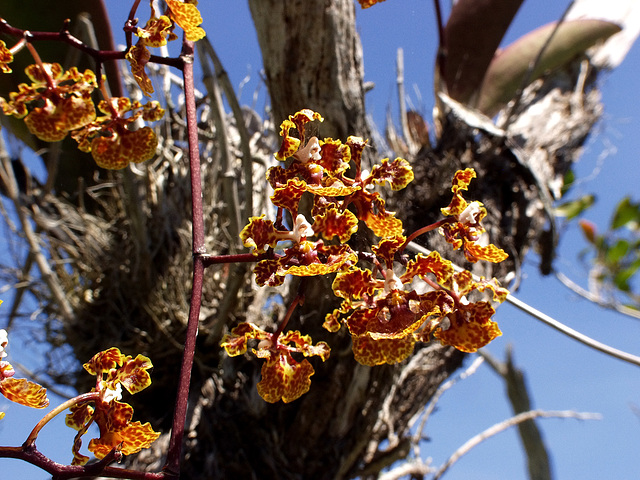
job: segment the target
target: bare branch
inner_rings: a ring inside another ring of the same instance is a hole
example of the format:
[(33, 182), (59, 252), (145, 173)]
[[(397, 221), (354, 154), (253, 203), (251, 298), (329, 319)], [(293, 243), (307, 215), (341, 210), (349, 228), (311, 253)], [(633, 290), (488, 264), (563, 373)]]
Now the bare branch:
[[(496, 371), (503, 379), (506, 385), (507, 395), (514, 414), (518, 414), (531, 410), (531, 401), (523, 372), (514, 365), (511, 347), (507, 347), (507, 358), (505, 362), (500, 362), (483, 349), (479, 352), (487, 361), (490, 367)], [(551, 480), (552, 476), (548, 452), (539, 429), (534, 420), (529, 420), (519, 424), (518, 429), (522, 444), (526, 455), (530, 480)]]
[(429, 464), (424, 462), (420, 459), (416, 459), (401, 465), (394, 469), (379, 476), (377, 480), (398, 480), (407, 476), (411, 475), (413, 478), (422, 476), (433, 473), (434, 469)]
[(613, 310), (633, 318), (640, 319), (640, 311), (612, 301), (606, 301), (600, 296), (582, 288), (561, 272), (556, 272), (556, 278), (568, 288), (572, 290), (573, 292), (590, 301), (602, 307)]
[(506, 301), (533, 317), (539, 320), (569, 337), (605, 354), (634, 365), (640, 366), (640, 357), (628, 353), (612, 347), (589, 337), (569, 327), (520, 300), (513, 295), (509, 294)]
[(594, 420), (601, 419), (601, 415), (594, 413), (583, 413), (572, 411), (554, 411), (532, 410), (517, 415), (492, 426), (472, 438), (456, 450), (449, 458), (439, 469), (432, 480), (437, 480), (454, 464), (464, 455), (483, 441), (505, 430), (522, 422), (541, 417), (548, 418), (575, 418), (581, 420)]
[[(538, 310), (517, 298), (513, 294), (508, 294), (506, 301), (526, 313), (551, 327), (589, 347), (628, 363), (640, 366), (640, 357), (628, 353), (612, 347), (589, 337), (573, 329)], [(427, 254), (431, 253), (431, 251), (413, 242), (408, 242), (407, 247), (416, 252)], [(454, 264), (453, 265), (455, 270), (460, 271), (464, 269)], [(473, 274), (473, 278), (477, 281), (480, 278)]]

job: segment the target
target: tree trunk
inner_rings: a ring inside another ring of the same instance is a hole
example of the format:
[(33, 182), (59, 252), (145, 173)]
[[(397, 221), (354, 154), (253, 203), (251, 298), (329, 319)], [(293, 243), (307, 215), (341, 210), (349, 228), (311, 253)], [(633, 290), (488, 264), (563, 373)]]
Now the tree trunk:
[[(327, 340), (333, 351), (326, 363), (312, 362), (315, 370), (310, 391), (292, 404), (267, 404), (256, 395), (256, 386), (262, 361), (222, 357), (222, 376), (209, 379), (204, 386), (209, 394), (198, 396), (194, 410), (192, 439), (187, 442), (188, 459), (185, 464), (185, 478), (194, 478), (331, 479), (348, 478), (358, 473), (362, 467), (383, 456), (402, 458), (408, 452), (406, 438), (408, 419), (428, 400), (440, 383), (462, 364), (461, 352), (434, 344), (421, 347), (413, 360), (404, 365), (369, 368), (353, 361), (349, 337), (344, 330), (339, 334), (328, 334), (321, 326), (325, 315), (337, 306), (328, 278), (307, 283), (305, 304), (297, 310), (289, 326), (311, 335), (314, 341)], [(260, 42), (275, 124), (304, 107), (321, 112), (326, 121), (319, 126), (319, 136), (345, 139), (350, 135), (368, 137), (364, 106), (362, 49), (355, 27), (355, 9), (352, 0), (323, 0), (282, 2), (278, 0), (249, 0)], [(378, 451), (379, 443), (390, 439), (383, 453)]]
[[(310, 392), (291, 404), (266, 405), (256, 394), (255, 385), (259, 379), (259, 364), (250, 359), (222, 358), (222, 375), (213, 377), (204, 383), (202, 395), (196, 400), (184, 477), (193, 478), (341, 479), (358, 475), (373, 476), (392, 461), (408, 454), (408, 421), (428, 400), (443, 381), (463, 363), (463, 353), (434, 344), (417, 347), (414, 357), (400, 365), (371, 368), (358, 365), (352, 358), (347, 335), (326, 335), (320, 326), (325, 313), (335, 305), (327, 282), (307, 302), (294, 319), (291, 328), (300, 327), (316, 341), (328, 340), (333, 352), (326, 364), (316, 363)], [(531, 131), (524, 144), (516, 148), (512, 141), (479, 134), (454, 116), (449, 114), (437, 146), (412, 158), (417, 178), (406, 191), (401, 192), (394, 203), (401, 208), (408, 232), (430, 222), (424, 211), (436, 212), (448, 203), (452, 176), (456, 169), (472, 165), (479, 175), (468, 197), (481, 199), (490, 211), (486, 225), (491, 237), (511, 254), (510, 260), (500, 267), (480, 272), (504, 279), (511, 272), (517, 272), (522, 256), (534, 242), (548, 242), (549, 235), (540, 234), (548, 223), (549, 184), (536, 173), (542, 163), (556, 173), (554, 179), (568, 169), (589, 129), (567, 130), (571, 139), (571, 155), (562, 155), (545, 144), (546, 156), (538, 167), (523, 160), (523, 148), (538, 149), (542, 141)], [(344, 139), (350, 134), (366, 136), (362, 75), (362, 55), (354, 21), (354, 3), (350, 0), (319, 0), (309, 1), (249, 0), (257, 30), (276, 124), (300, 108), (310, 108), (323, 113), (327, 135)], [(582, 109), (573, 109), (574, 118), (590, 127), (598, 116), (597, 97), (586, 97)], [(577, 79), (571, 78), (574, 83), (550, 87), (558, 96), (568, 98)], [(527, 116), (525, 106), (518, 113)], [(529, 98), (527, 106), (537, 101)]]

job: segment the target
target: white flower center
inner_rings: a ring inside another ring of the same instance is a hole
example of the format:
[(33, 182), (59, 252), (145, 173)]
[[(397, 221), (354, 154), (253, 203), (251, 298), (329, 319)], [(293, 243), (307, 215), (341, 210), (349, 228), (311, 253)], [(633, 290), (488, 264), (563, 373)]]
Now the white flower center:
[(7, 347), (8, 343), (8, 335), (5, 329), (0, 329), (0, 358), (3, 358), (7, 356), (5, 349)]
[(301, 213), (296, 217), (294, 227), (292, 233), (291, 231), (292, 238), (296, 243), (300, 243), (301, 238), (311, 236), (315, 233), (313, 230), (311, 225)]
[(108, 403), (112, 401), (113, 400), (121, 400), (122, 398), (122, 387), (120, 383), (118, 383), (115, 390), (114, 390), (107, 388), (104, 393), (103, 398), (104, 402)]
[(307, 143), (304, 148), (297, 151), (293, 156), (298, 160), (304, 163), (311, 161), (317, 161), (322, 158), (320, 154), (321, 150), (318, 139), (314, 135)]
[(474, 201), (467, 206), (464, 211), (460, 214), (458, 218), (459, 222), (466, 225), (475, 224), (477, 218), (481, 211), (480, 202)]
[(403, 290), (403, 285), (399, 278), (395, 274), (392, 269), (387, 269), (385, 273), (386, 274), (385, 279), (384, 288), (384, 292), (387, 293), (391, 292), (393, 290)]

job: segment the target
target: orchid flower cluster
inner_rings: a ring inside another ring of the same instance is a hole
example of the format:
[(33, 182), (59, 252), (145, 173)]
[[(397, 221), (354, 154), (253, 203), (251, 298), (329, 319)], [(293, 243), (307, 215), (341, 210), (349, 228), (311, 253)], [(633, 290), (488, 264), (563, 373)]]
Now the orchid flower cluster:
[[(333, 333), (345, 325), (351, 336), (355, 359), (362, 364), (371, 366), (401, 362), (412, 354), (416, 342), (430, 342), (432, 338), (465, 352), (474, 352), (502, 334), (493, 320), (494, 304), (504, 301), (508, 293), (495, 279), (475, 280), (469, 271), (456, 271), (452, 263), (436, 252), (407, 259), (403, 252), (410, 239), (405, 237), (402, 221), (386, 209), (384, 200), (375, 187), (387, 184), (394, 190), (401, 190), (413, 180), (412, 168), (404, 158), (384, 159), (369, 171), (361, 169), (362, 154), (367, 142), (352, 135), (345, 143), (329, 138), (305, 137), (308, 122), (324, 120), (319, 113), (306, 109), (289, 117), (281, 126), (282, 145), (275, 156), (285, 166), (274, 166), (267, 172), (267, 179), (274, 191), (271, 200), (277, 210), (275, 223), (263, 216), (252, 217), (240, 235), (245, 246), (251, 248), (258, 261), (254, 269), (256, 282), (262, 286), (280, 286), (288, 274), (302, 277), (336, 274), (331, 289), (342, 301), (339, 307), (325, 317), (323, 327)], [(290, 310), (277, 332), (270, 333), (251, 323), (241, 323), (222, 339), (221, 346), (232, 356), (246, 353), (249, 339), (259, 340), (253, 354), (265, 360), (257, 392), (268, 402), (291, 401), (308, 391), (313, 368), (306, 357), (299, 363), (292, 354), (297, 352), (305, 357), (319, 356), (324, 362), (331, 352), (325, 341), (314, 345), (311, 338), (296, 331), (283, 332)], [(479, 201), (467, 202), (462, 195), (475, 175), (474, 169), (456, 171), (452, 184), (453, 198), (447, 207), (442, 208), (443, 219), (419, 230), (418, 234), (438, 229), (454, 249), (462, 249), (468, 262), (483, 260), (499, 263), (508, 257), (504, 251), (492, 244), (483, 245), (479, 242), (484, 231), (481, 222), (488, 212)], [(369, 252), (356, 252), (348, 243), (363, 223), (378, 239)], [(470, 293), (492, 291), (491, 299), (470, 302)], [(301, 209), (302, 195), (311, 195), (312, 201), (307, 217)], [(285, 227), (285, 213), (292, 219), (291, 230)]]
[[(109, 169), (123, 169), (131, 163), (137, 163), (152, 159), (159, 143), (155, 133), (149, 126), (135, 127), (141, 119), (148, 122), (158, 121), (165, 114), (158, 101), (150, 101), (145, 104), (122, 97), (109, 97), (102, 78), (97, 79), (95, 73), (88, 69), (81, 73), (75, 66), (66, 71), (59, 64), (43, 62), (31, 44), (26, 43), (36, 62), (26, 68), (25, 72), (31, 83), (20, 83), (17, 92), (11, 92), (8, 99), (0, 98), (0, 107), (4, 114), (23, 119), (30, 132), (42, 141), (55, 142), (63, 140), (68, 134), (78, 142), (80, 150), (91, 153), (98, 167)], [(186, 39), (195, 41), (204, 37), (206, 32), (199, 26), (203, 20), (195, 4), (178, 0), (167, 0), (167, 12), (159, 16), (151, 3), (151, 17), (144, 28), (136, 27), (132, 31), (140, 40), (128, 49), (125, 58), (129, 61), (133, 75), (145, 95), (149, 96), (154, 90), (145, 68), (151, 57), (148, 47), (161, 47), (178, 38), (174, 31), (176, 24), (184, 30)], [(14, 53), (26, 44), (22, 38), (13, 48), (8, 48), (5, 42), (0, 41), (0, 71), (10, 73)], [(93, 95), (98, 88), (105, 98), (95, 105)]]
[[(1, 18), (3, 27), (19, 38), (11, 48), (0, 39), (0, 73), (11, 73), (15, 54), (25, 47), (30, 51), (35, 63), (26, 67), (25, 72), (30, 82), (18, 85), (18, 90), (10, 93), (8, 99), (0, 97), (0, 108), (4, 114), (22, 119), (30, 132), (43, 142), (58, 142), (69, 136), (77, 141), (79, 150), (91, 153), (97, 165), (107, 169), (122, 169), (133, 163), (142, 162), (154, 157), (159, 140), (150, 126), (140, 126), (141, 121), (152, 122), (160, 120), (165, 113), (158, 101), (150, 101), (144, 104), (125, 97), (110, 97), (103, 79), (87, 68), (83, 73), (74, 66), (65, 71), (60, 64), (43, 62), (30, 40), (29, 31), (11, 27)], [(132, 422), (133, 407), (121, 401), (123, 388), (133, 395), (152, 384), (148, 371), (152, 366), (151, 360), (141, 355), (127, 357), (114, 347), (97, 354), (83, 366), (85, 370), (96, 377), (96, 383), (91, 392), (81, 394), (63, 403), (45, 415), (31, 433), (23, 447), (33, 446), (39, 432), (52, 418), (69, 409), (65, 424), (77, 431), (72, 450), (73, 458), (72, 465), (85, 465), (91, 458), (80, 453), (82, 438), (93, 423), (99, 427), (99, 436), (88, 443), (88, 450), (100, 459), (132, 454), (150, 446), (159, 436), (148, 423)], [(174, 31), (176, 25), (183, 29), (187, 41), (197, 41), (205, 36), (196, 2), (192, 0), (166, 0), (166, 11), (159, 15), (151, 1), (151, 17), (143, 28), (136, 27), (134, 19), (126, 28), (140, 39), (121, 56), (129, 61), (133, 75), (145, 95), (153, 94), (153, 86), (146, 72), (146, 65), (152, 57), (148, 47), (161, 47), (178, 38)], [(35, 382), (15, 378), (13, 366), (3, 359), (7, 356), (8, 336), (6, 330), (0, 328), (0, 393), (9, 400), (28, 407), (44, 408), (49, 405), (46, 389)], [(104, 99), (95, 102), (95, 94), (99, 89)], [(97, 56), (99, 65), (104, 58)]]
[[(153, 430), (149, 423), (132, 422), (133, 408), (129, 404), (121, 402), (123, 386), (130, 394), (138, 393), (152, 384), (148, 371), (153, 365), (147, 357), (140, 355), (133, 357), (123, 355), (117, 348), (113, 347), (95, 355), (91, 360), (83, 365), (85, 370), (96, 377), (96, 385), (91, 392), (81, 394), (63, 403), (45, 415), (32, 432), (25, 444), (34, 443), (39, 432), (52, 418), (69, 409), (65, 419), (66, 425), (78, 431), (72, 449), (73, 456), (72, 465), (84, 465), (90, 460), (88, 456), (81, 454), (82, 438), (94, 422), (99, 428), (99, 437), (91, 440), (87, 448), (100, 460), (109, 454), (126, 455), (139, 452), (142, 448), (148, 448), (161, 434)], [(4, 360), (0, 360), (0, 394), (11, 401), (28, 407), (42, 409), (49, 405), (46, 389), (37, 383), (14, 377), (15, 372), (11, 364)], [(6, 330), (0, 328), (0, 359), (7, 357), (8, 337)], [(0, 411), (0, 420), (4, 417), (4, 413)]]
[(131, 395), (140, 392), (152, 384), (148, 371), (153, 366), (150, 360), (141, 354), (134, 357), (122, 355), (119, 349), (113, 347), (95, 355), (91, 360), (82, 366), (89, 373), (96, 376), (96, 385), (89, 394), (71, 406), (70, 411), (65, 420), (66, 425), (78, 431), (74, 440), (72, 465), (84, 465), (90, 458), (80, 453), (81, 438), (94, 422), (99, 428), (100, 436), (91, 440), (87, 448), (100, 460), (114, 450), (126, 455), (139, 452), (143, 448), (148, 448), (161, 434), (153, 430), (149, 423), (132, 422), (133, 408), (129, 404), (121, 402), (123, 386)]

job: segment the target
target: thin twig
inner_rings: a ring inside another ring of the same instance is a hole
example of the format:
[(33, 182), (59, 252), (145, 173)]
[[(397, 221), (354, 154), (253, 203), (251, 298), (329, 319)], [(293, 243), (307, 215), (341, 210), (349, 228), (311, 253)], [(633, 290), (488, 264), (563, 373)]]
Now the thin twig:
[[(35, 466), (47, 472), (52, 475), (52, 480), (59, 480), (72, 479), (84, 477), (94, 477), (98, 476), (102, 477), (135, 480), (162, 480), (169, 477), (164, 472), (156, 473), (148, 472), (144, 472), (108, 466), (102, 461), (82, 466), (74, 465), (64, 465), (56, 462), (47, 457), (39, 451), (35, 446), (27, 447), (8, 447), (0, 446), (0, 455), (5, 458), (13, 458), (22, 460)], [(108, 462), (120, 456), (115, 452), (105, 457)]]
[(410, 153), (414, 153), (416, 149), (415, 142), (414, 142), (409, 130), (406, 103), (404, 81), (404, 57), (402, 48), (398, 48), (397, 52), (396, 67), (396, 80), (398, 92), (399, 110), (402, 133), (405, 142), (408, 148)]
[[(514, 415), (531, 410), (532, 404), (526, 383), (524, 373), (514, 365), (511, 346), (507, 350), (507, 360), (503, 363), (492, 356), (484, 349), (480, 349), (478, 353), (483, 356), (489, 365), (505, 382), (507, 396), (511, 405)], [(551, 480), (552, 476), (548, 450), (535, 420), (529, 420), (518, 424), (518, 430), (523, 448), (526, 455), (530, 480)]]
[(465, 379), (474, 374), (484, 361), (484, 357), (478, 356), (462, 373), (440, 385), (439, 387), (429, 401), (427, 405), (421, 413), (422, 419), (412, 439), (412, 443), (415, 445), (419, 445), (419, 441), (424, 438), (424, 431), (428, 420), (435, 409), (440, 398), (444, 393), (460, 381)]
[(605, 301), (599, 296), (581, 287), (561, 272), (556, 272), (555, 275), (558, 280), (575, 293), (592, 302), (604, 308), (611, 309), (633, 318), (640, 319), (640, 311), (612, 301)]
[(533, 410), (516, 415), (492, 426), (472, 438), (459, 447), (439, 469), (434, 476), (432, 480), (437, 480), (454, 464), (464, 455), (468, 453), (473, 448), (485, 440), (505, 430), (522, 422), (541, 417), (548, 418), (575, 418), (581, 420), (596, 420), (601, 419), (601, 415), (594, 413), (583, 413), (572, 411), (554, 411)]
[[(569, 327), (547, 315), (515, 297), (513, 294), (507, 294), (506, 301), (526, 313), (551, 327), (589, 347), (613, 357), (635, 365), (640, 366), (640, 357), (628, 353), (609, 346), (603, 343), (589, 337)], [(431, 251), (411, 241), (406, 247), (418, 253), (430, 254)], [(465, 269), (453, 263), (454, 270), (461, 271)], [(474, 280), (478, 281), (480, 277), (473, 275)]]
[(398, 480), (402, 478), (422, 478), (426, 475), (433, 472), (433, 468), (430, 464), (425, 462), (421, 459), (412, 459), (414, 460), (408, 461), (389, 471), (378, 476), (378, 480)]
[(220, 163), (219, 167), (222, 174), (222, 188), (229, 226), (230, 245), (231, 251), (235, 252), (238, 247), (240, 228), (240, 212), (236, 178), (229, 141), (224, 115), (224, 109), (218, 81), (205, 58), (203, 45), (199, 41), (197, 45), (199, 57), (203, 59), (201, 63), (203, 71), (203, 80), (211, 104), (210, 115), (216, 129), (218, 144), (220, 151)]
[(520, 300), (513, 295), (508, 294), (506, 301), (533, 317), (539, 320), (569, 337), (594, 349), (613, 357), (635, 365), (640, 366), (640, 357), (628, 353), (609, 346), (587, 336), (567, 326)]

